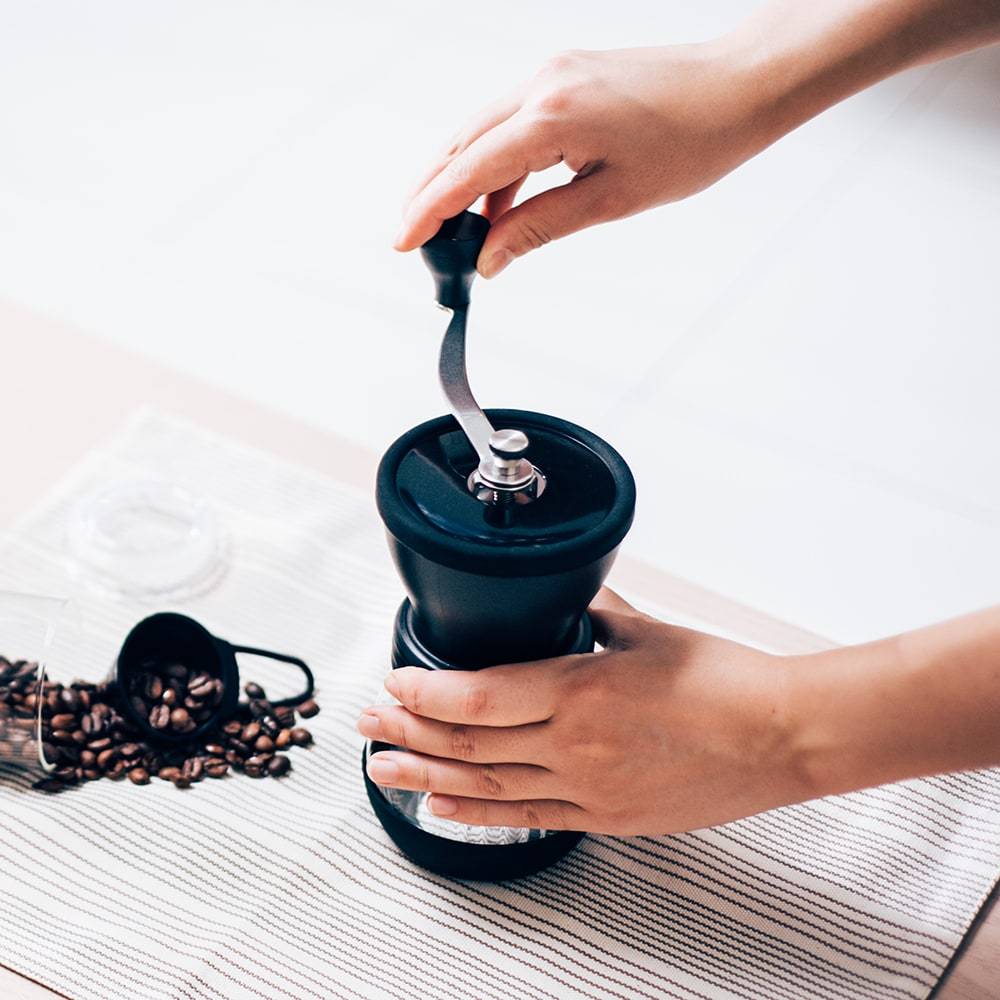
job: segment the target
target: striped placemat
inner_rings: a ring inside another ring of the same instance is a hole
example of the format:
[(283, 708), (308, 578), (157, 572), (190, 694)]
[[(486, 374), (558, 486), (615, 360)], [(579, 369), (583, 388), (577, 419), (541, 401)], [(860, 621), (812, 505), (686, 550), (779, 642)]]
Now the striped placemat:
[[(75, 588), (65, 569), (63, 538), (68, 515), (80, 500), (111, 481), (165, 477), (210, 499), (230, 532), (230, 566), (217, 588), (178, 607), (229, 640), (298, 653), (316, 669), (322, 713), (310, 722), (317, 744), (292, 755), (294, 772), (282, 782), (230, 778), (179, 791), (162, 781), (143, 788), (100, 780), (54, 798), (33, 792), (19, 770), (0, 766), (0, 961), (71, 997), (93, 1000), (292, 998), (593, 998), (925, 998), (938, 979), (1000, 871), (1000, 772), (980, 772), (912, 782), (779, 810), (707, 831), (665, 838), (588, 837), (574, 854), (546, 873), (507, 885), (458, 884), (420, 872), (397, 853), (370, 812), (361, 781), (356, 716), (373, 699), (387, 668), (389, 630), (400, 595), (369, 495), (155, 413), (144, 413), (105, 449), (92, 455), (0, 545), (0, 587), (63, 595)], [(71, 650), (51, 665), (57, 679), (102, 677), (130, 625), (153, 608), (104, 601), (78, 590), (82, 629)], [(255, 663), (245, 671), (268, 683), (268, 668)], [(683, 622), (670, 608), (648, 609)]]

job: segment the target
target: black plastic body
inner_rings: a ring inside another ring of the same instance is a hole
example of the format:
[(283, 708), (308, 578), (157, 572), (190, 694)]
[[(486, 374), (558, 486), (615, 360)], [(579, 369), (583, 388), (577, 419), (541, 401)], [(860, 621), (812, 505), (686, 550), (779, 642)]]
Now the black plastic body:
[[(548, 415), (518, 410), (488, 410), (493, 426), (523, 428), (530, 438), (533, 433), (560, 434), (580, 445), (607, 471), (607, 482), (613, 499), (599, 523), (579, 536), (564, 538), (556, 531), (545, 544), (498, 544), (504, 530), (497, 531), (491, 543), (447, 533), (415, 514), (411, 500), (399, 494), (398, 471), (402, 461), (425, 443), (453, 433), (457, 425), (452, 417), (440, 417), (417, 426), (393, 443), (382, 458), (377, 475), (377, 505), (386, 528), (390, 551), (413, 608), (413, 630), (422, 643), (442, 660), (464, 669), (552, 657), (565, 650), (586, 608), (610, 571), (620, 542), (631, 525), (635, 502), (634, 481), (623, 458), (603, 440), (581, 427)], [(545, 505), (550, 499), (543, 495), (536, 503)]]
[(475, 669), (500, 664), (544, 659), (562, 654), (580, 628), (582, 614), (608, 574), (618, 549), (573, 570), (541, 576), (489, 576), (438, 565), (389, 536), (389, 548), (413, 606), (412, 632), (437, 658), (461, 669)]
[[(234, 711), (239, 697), (240, 683), (237, 655), (241, 653), (262, 656), (299, 667), (305, 678), (306, 686), (299, 695), (271, 702), (276, 706), (297, 704), (311, 696), (314, 688), (313, 674), (307, 664), (297, 657), (251, 647), (235, 645), (214, 636), (196, 620), (176, 612), (161, 612), (143, 619), (130, 631), (112, 668), (111, 679), (115, 684), (121, 713), (142, 731), (147, 740), (164, 745), (190, 742), (197, 739), (223, 719), (230, 717)], [(130, 678), (148, 660), (159, 664), (182, 663), (194, 672), (203, 673), (223, 681), (223, 698), (212, 715), (191, 732), (183, 735), (155, 729), (146, 717), (136, 710), (128, 695)]]
[(437, 234), (421, 247), (421, 253), (435, 283), (435, 299), (442, 306), (453, 309), (460, 309), (468, 306), (470, 299), (470, 289), (476, 273), (476, 263), (491, 224), (485, 217), (471, 212), (465, 211), (443, 223)]
[[(607, 504), (599, 507), (601, 515), (579, 532), (555, 530), (543, 536), (551, 541), (533, 544), (514, 529), (511, 544), (503, 545), (503, 529), (484, 531), (481, 539), (447, 530), (443, 509), (437, 519), (421, 507), (417, 497), (401, 494), (399, 471), (406, 456), (420, 454), (431, 477), (441, 475), (449, 485), (444, 498), (463, 488), (459, 472), (427, 445), (454, 432), (457, 426), (451, 417), (437, 418), (412, 429), (390, 446), (379, 465), (376, 501), (387, 531), (389, 548), (408, 595), (396, 618), (393, 637), (393, 667), (413, 665), (431, 669), (482, 669), (501, 663), (522, 662), (593, 650), (594, 639), (586, 608), (601, 587), (634, 514), (635, 492), (631, 474), (621, 456), (593, 433), (559, 418), (518, 410), (490, 410), (487, 414), (495, 426), (523, 429), (528, 436), (561, 435), (585, 450), (595, 468), (600, 466)], [(386, 800), (365, 774), (366, 789), (376, 814), (395, 843), (417, 864), (441, 875), (479, 881), (505, 880), (533, 874), (562, 857), (582, 839), (581, 832), (562, 831), (521, 844), (499, 845), (471, 844), (436, 836), (414, 825)], [(558, 493), (551, 494), (549, 502), (558, 504)], [(561, 527), (556, 506), (556, 528)], [(375, 743), (373, 750), (389, 748)]]

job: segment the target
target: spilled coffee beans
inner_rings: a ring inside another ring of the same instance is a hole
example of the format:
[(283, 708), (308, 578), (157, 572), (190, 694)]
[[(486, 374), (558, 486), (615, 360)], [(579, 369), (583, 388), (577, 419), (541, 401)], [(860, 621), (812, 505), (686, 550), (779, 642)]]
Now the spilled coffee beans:
[[(234, 770), (253, 778), (280, 777), (292, 770), (292, 762), (283, 750), (312, 743), (311, 733), (294, 723), (304, 708), (311, 718), (319, 709), (311, 698), (298, 707), (272, 705), (261, 685), (250, 682), (244, 688), (248, 700), (238, 703), (232, 717), (217, 722), (194, 738), (162, 747), (152, 745), (116, 708), (116, 690), (110, 683), (77, 682), (65, 686), (44, 679), (39, 691), (36, 664), (0, 659), (0, 744), (18, 738), (28, 757), (35, 720), (40, 716), (44, 756), (56, 769), (33, 787), (50, 792), (101, 778), (117, 780), (127, 777), (135, 785), (148, 785), (154, 776), (185, 789), (207, 777), (218, 780)], [(191, 672), (182, 664), (169, 664), (162, 668), (152, 666), (133, 680), (128, 695), (137, 711), (140, 705), (152, 728), (184, 736), (207, 722), (222, 699), (222, 684), (217, 679)]]

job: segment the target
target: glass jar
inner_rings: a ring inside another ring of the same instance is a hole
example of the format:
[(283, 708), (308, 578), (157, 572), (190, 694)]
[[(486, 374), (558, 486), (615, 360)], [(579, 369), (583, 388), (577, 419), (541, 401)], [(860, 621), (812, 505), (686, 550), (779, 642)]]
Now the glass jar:
[(0, 590), (0, 764), (26, 769), (41, 777), (56, 770), (58, 754), (43, 739), (43, 709), (56, 687), (47, 680), (46, 669), (57, 638), (72, 618), (72, 604), (65, 599)]

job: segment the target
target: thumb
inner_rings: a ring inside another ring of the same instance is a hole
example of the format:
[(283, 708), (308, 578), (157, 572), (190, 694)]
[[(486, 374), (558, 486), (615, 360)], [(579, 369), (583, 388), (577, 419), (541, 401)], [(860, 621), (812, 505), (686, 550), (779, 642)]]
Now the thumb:
[(607, 200), (611, 182), (606, 172), (598, 170), (585, 176), (579, 175), (566, 184), (544, 191), (503, 214), (494, 222), (478, 258), (478, 271), (485, 279), (494, 277), (516, 258), (551, 241), (612, 218), (607, 211)]
[(596, 642), (606, 648), (621, 648), (636, 640), (649, 619), (610, 588), (603, 587), (587, 608), (593, 625)]

